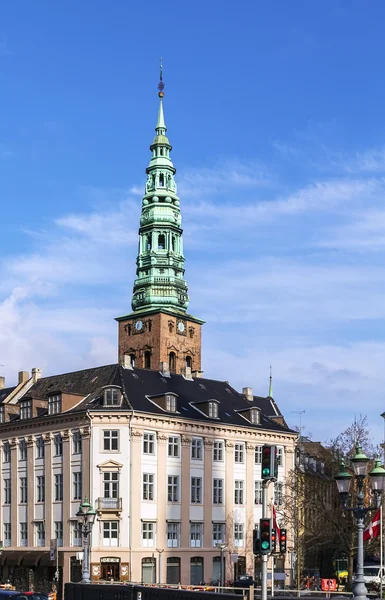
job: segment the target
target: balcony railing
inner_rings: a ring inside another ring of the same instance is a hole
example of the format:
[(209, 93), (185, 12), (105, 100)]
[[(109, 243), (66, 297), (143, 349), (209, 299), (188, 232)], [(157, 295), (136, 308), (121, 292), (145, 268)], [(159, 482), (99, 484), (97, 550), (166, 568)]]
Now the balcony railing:
[(97, 510), (101, 511), (102, 510), (122, 510), (122, 498), (98, 498), (97, 503)]

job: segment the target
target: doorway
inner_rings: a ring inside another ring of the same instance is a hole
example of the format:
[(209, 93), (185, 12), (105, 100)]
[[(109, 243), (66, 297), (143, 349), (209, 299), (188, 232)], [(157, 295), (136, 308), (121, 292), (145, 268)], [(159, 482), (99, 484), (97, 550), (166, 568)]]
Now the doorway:
[(109, 581), (110, 580), (119, 581), (120, 579), (120, 566), (119, 562), (115, 562), (107, 563), (107, 562), (101, 564), (101, 579)]

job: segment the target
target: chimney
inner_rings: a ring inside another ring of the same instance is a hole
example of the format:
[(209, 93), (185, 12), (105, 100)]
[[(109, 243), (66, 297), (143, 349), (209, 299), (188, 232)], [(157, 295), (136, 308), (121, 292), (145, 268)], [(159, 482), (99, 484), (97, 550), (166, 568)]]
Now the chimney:
[(203, 371), (199, 371), (197, 370), (192, 372), (192, 377), (195, 378), (202, 378), (203, 376)]
[(160, 362), (159, 365), (159, 372), (165, 377), (170, 377), (170, 373), (169, 366), (167, 362)]
[(187, 380), (193, 380), (192, 376), (192, 372), (191, 367), (187, 367), (182, 368), (181, 371), (182, 376)]
[(18, 376), (18, 384), (22, 384), (26, 382), (29, 378), (29, 375), (28, 371), (19, 371)]
[(124, 353), (120, 360), (120, 366), (121, 366), (125, 369), (133, 370), (133, 368), (131, 359), (130, 355)]
[(4, 389), (5, 387), (5, 377), (1, 376), (0, 377), (0, 389)]
[(252, 402), (253, 400), (253, 395), (252, 388), (250, 387), (244, 387), (242, 390), (243, 395), (244, 395), (249, 402)]
[(31, 374), (32, 376), (33, 382), (36, 383), (42, 376), (42, 370), (39, 368), (32, 368)]

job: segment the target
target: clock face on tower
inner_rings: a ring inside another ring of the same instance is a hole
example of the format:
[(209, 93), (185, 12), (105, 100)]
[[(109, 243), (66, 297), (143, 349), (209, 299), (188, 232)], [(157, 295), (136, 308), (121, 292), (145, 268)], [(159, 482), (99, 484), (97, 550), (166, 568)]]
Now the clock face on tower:
[(185, 323), (182, 321), (178, 321), (177, 326), (178, 332), (180, 333), (184, 333), (185, 331)]
[(135, 328), (137, 332), (141, 331), (143, 327), (143, 324), (141, 320), (139, 320), (135, 322)]

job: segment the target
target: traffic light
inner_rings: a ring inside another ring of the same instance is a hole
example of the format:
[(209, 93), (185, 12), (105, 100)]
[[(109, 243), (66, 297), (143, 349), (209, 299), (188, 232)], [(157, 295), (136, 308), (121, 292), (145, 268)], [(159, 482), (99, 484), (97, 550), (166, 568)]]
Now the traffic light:
[(269, 480), (277, 478), (277, 471), (278, 469), (276, 455), (276, 446), (264, 445), (262, 448), (261, 474), (262, 480)]
[(276, 551), (276, 546), (277, 538), (276, 531), (277, 530), (273, 529), (271, 531), (271, 541), (272, 553), (275, 553)]
[(260, 554), (261, 553), (260, 544), (259, 532), (258, 529), (254, 529), (253, 532), (253, 554), (256, 555)]
[(286, 546), (286, 529), (282, 529), (281, 527), (280, 534), (280, 554), (285, 554), (287, 549)]
[(260, 548), (262, 554), (269, 554), (272, 550), (272, 545), (271, 532), (272, 534), (271, 519), (269, 518), (261, 518), (260, 521)]

